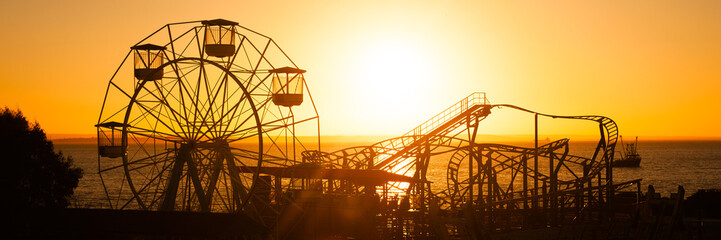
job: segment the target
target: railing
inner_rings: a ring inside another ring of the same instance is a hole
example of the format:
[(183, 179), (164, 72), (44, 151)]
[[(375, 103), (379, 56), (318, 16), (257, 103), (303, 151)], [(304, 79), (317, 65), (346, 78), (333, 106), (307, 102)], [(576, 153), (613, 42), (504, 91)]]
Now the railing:
[(412, 130), (402, 136), (423, 135), (427, 134), (441, 125), (445, 123), (451, 119), (463, 113), (473, 106), (478, 105), (486, 105), (490, 104), (486, 97), (485, 93), (481, 92), (475, 92), (443, 111), (433, 117)]
[[(403, 163), (389, 164), (414, 147), (418, 140), (414, 136), (424, 136), (429, 134), (443, 125), (446, 124), (475, 106), (489, 105), (490, 103), (486, 98), (485, 93), (479, 92), (475, 92), (464, 98), (455, 104), (436, 115), (402, 136), (391, 141), (383, 142), (383, 144), (377, 146), (396, 150), (386, 152), (390, 155), (381, 155), (377, 156), (374, 162), (378, 164), (375, 167), (397, 173), (402, 170), (397, 168), (398, 165)], [(412, 136), (414, 138), (404, 138)], [(406, 166), (405, 170), (409, 170)]]

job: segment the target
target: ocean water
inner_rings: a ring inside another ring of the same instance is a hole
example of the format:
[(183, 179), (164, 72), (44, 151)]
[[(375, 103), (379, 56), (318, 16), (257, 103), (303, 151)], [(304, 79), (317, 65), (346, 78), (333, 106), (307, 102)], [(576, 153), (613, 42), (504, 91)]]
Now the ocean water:
[[(653, 185), (658, 192), (665, 196), (676, 191), (678, 184), (684, 187), (688, 196), (700, 189), (721, 189), (721, 141), (639, 141), (637, 150), (643, 159), (639, 168), (614, 168), (614, 182), (620, 182), (642, 178), (642, 190), (646, 192), (646, 186)], [(73, 202), (74, 207), (82, 207), (101, 208), (107, 206), (103, 185), (98, 174), (98, 164), (97, 147), (95, 143), (76, 143), (60, 141), (55, 141), (56, 151), (60, 151), (66, 156), (71, 156), (74, 160), (74, 164), (84, 170), (84, 175), (75, 191)], [(434, 159), (430, 166), (428, 179), (436, 183), (442, 184), (446, 182), (446, 164), (441, 156)], [(595, 142), (571, 142), (570, 149), (572, 155), (590, 157), (595, 147)], [(329, 152), (352, 146), (370, 145), (370, 142), (329, 142), (323, 144), (323, 151)], [(620, 152), (620, 142), (616, 149)]]
[(614, 168), (615, 179), (628, 180), (642, 178), (644, 186), (652, 185), (656, 188), (657, 192), (666, 193), (676, 192), (679, 185), (685, 187), (687, 197), (701, 189), (721, 189), (721, 141), (654, 141), (650, 142), (639, 142), (639, 153), (643, 159), (639, 168)]

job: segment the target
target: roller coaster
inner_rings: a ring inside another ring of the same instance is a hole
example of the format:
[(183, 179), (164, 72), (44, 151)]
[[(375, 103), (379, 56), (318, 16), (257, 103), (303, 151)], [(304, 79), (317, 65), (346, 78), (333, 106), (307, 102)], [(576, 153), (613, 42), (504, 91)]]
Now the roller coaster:
[[(386, 214), (384, 233), (392, 238), (408, 235), (426, 237), (442, 235), (465, 238), (515, 229), (556, 226), (582, 221), (599, 221), (614, 214), (613, 201), (615, 192), (633, 185), (639, 186), (637, 181), (614, 184), (610, 165), (619, 132), (615, 122), (609, 118), (601, 116), (565, 116), (540, 113), (512, 105), (502, 104), (490, 104), (483, 93), (473, 93), (447, 109), (400, 137), (388, 139), (369, 146), (352, 147), (329, 153), (304, 152), (304, 156), (316, 162), (330, 163), (330, 167), (342, 169), (375, 169), (400, 175), (412, 177), (415, 181), (403, 182), (392, 182), (365, 192), (380, 192), (384, 200), (396, 201), (393, 197), (402, 196), (399, 202), (408, 201), (402, 215)], [(537, 122), (538, 116), (554, 118), (592, 121), (598, 123), (601, 137), (591, 158), (569, 155), (569, 139), (561, 139), (535, 148), (531, 148), (489, 143), (477, 143), (478, 127), (482, 120), (489, 117), (493, 108), (507, 108), (534, 114)], [(428, 181), (429, 166), (438, 166), (437, 161), (447, 161), (445, 185)], [(338, 187), (345, 193), (359, 193), (370, 186), (352, 186), (342, 180), (336, 180), (325, 185)], [(415, 229), (416, 232), (391, 233), (398, 229)]]
[[(620, 204), (614, 202), (616, 193), (640, 181), (614, 183), (612, 165), (619, 128), (612, 119), (601, 116), (566, 116), (546, 114), (507, 104), (491, 104), (484, 93), (472, 93), (403, 135), (366, 146), (355, 146), (331, 152), (320, 151), (320, 134), (305, 142), (295, 134), (298, 126), (319, 128), (319, 118), (303, 72), (271, 38), (230, 21), (214, 20), (168, 24), (131, 47), (134, 64), (122, 63), (109, 82), (98, 123), (98, 167), (109, 205), (113, 209), (241, 214), (270, 230), (268, 235), (278, 239), (307, 239), (320, 234), (370, 239), (479, 239), (490, 234), (526, 229), (555, 227), (573, 223), (591, 223), (612, 220)], [(597, 122), (600, 138), (591, 157), (571, 155), (568, 139), (560, 139), (541, 146), (525, 147), (479, 142), (479, 125), (497, 109), (510, 109), (532, 114), (537, 122), (539, 117)]]

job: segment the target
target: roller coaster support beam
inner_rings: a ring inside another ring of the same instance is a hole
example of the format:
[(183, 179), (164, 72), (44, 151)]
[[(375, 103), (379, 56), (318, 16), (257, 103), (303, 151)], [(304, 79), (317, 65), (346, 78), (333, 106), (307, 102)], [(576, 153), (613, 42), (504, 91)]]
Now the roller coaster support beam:
[[(534, 172), (538, 174), (538, 119), (538, 113), (534, 113), (534, 128), (535, 132), (534, 136), (535, 142), (534, 148), (535, 146), (534, 161)], [(538, 196), (539, 182), (538, 175), (534, 173), (534, 196), (535, 196), (533, 200), (533, 209), (537, 209), (538, 207)]]

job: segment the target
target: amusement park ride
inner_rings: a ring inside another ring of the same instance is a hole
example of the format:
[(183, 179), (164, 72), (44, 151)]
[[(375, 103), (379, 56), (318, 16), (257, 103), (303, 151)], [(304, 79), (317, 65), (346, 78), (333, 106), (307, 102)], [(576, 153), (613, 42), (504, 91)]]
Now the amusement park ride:
[[(364, 239), (432, 238), (443, 239), (467, 239), (514, 230), (553, 227), (571, 223), (608, 221), (616, 212), (615, 193), (638, 182), (614, 183), (611, 165), (618, 134), (616, 122), (604, 116), (562, 116), (539, 113), (515, 106), (490, 104), (484, 93), (474, 93), (403, 135), (368, 146), (351, 147), (332, 152), (320, 151), (319, 117), (302, 71), (271, 38), (227, 20), (218, 19), (165, 25), (133, 46), (109, 82), (98, 123), (98, 168), (109, 206), (114, 209), (244, 214), (267, 228), (269, 236), (280, 239), (303, 239), (321, 235), (354, 237)], [(570, 154), (567, 138), (531, 148), (479, 142), (478, 125), (500, 107), (526, 112), (538, 117), (591, 121), (598, 124), (600, 138), (592, 157), (583, 157)], [(440, 161), (445, 168), (446, 182), (429, 181), (429, 173)], [(300, 127), (316, 130), (311, 142), (296, 135)]]

